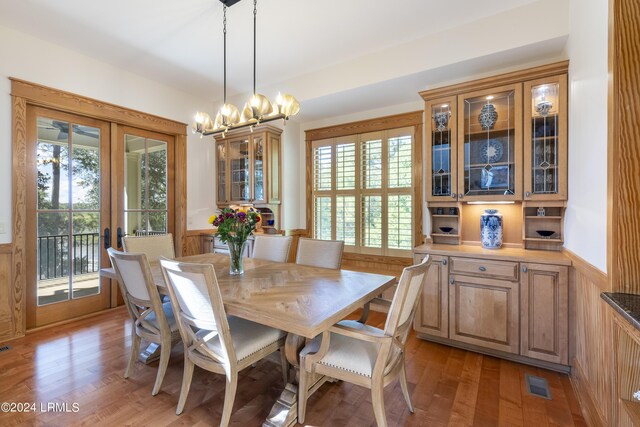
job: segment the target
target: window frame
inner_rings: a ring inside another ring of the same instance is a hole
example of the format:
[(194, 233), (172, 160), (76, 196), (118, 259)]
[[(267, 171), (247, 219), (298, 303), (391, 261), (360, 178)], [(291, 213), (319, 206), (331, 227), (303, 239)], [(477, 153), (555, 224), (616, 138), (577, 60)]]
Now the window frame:
[[(315, 209), (316, 197), (331, 197), (331, 238), (336, 239), (336, 220), (337, 208), (336, 197), (343, 195), (348, 196), (355, 196), (356, 214), (355, 245), (345, 245), (345, 252), (359, 254), (363, 256), (411, 257), (411, 250), (388, 248), (388, 196), (399, 195), (410, 195), (412, 204), (412, 237), (411, 248), (422, 243), (422, 200), (421, 196), (422, 180), (422, 128), (423, 116), (422, 111), (373, 119), (365, 121), (306, 131), (307, 155), (307, 233), (313, 237), (315, 230)], [(389, 187), (388, 176), (390, 165), (388, 155), (389, 140), (404, 135), (412, 135), (412, 168), (411, 173), (412, 183), (411, 187)], [(362, 226), (363, 202), (361, 198), (366, 195), (382, 195), (382, 248), (375, 248), (360, 246), (364, 230)], [(383, 159), (382, 178), (383, 186), (379, 189), (364, 189), (362, 185), (362, 161), (361, 156), (362, 142), (373, 138), (382, 139)], [(355, 190), (336, 189), (337, 164), (336, 146), (346, 142), (354, 142), (356, 155), (355, 168)], [(331, 190), (315, 190), (315, 184), (315, 149), (321, 146), (331, 146)]]

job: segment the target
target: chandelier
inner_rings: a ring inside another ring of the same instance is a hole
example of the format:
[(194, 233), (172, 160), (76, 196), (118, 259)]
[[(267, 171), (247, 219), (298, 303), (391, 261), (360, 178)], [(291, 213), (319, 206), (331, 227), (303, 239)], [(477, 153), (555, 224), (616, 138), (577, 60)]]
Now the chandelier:
[(225, 136), (227, 132), (236, 129), (248, 127), (253, 131), (254, 127), (266, 122), (282, 119), (285, 124), (289, 117), (297, 114), (300, 109), (299, 102), (290, 94), (278, 94), (275, 105), (271, 103), (267, 97), (256, 92), (256, 32), (257, 0), (254, 0), (253, 19), (253, 94), (245, 104), (241, 114), (235, 105), (227, 102), (226, 77), (226, 36), (227, 32), (226, 13), (227, 8), (241, 0), (220, 0), (223, 5), (223, 51), (224, 59), (223, 106), (218, 110), (214, 122), (206, 112), (197, 112), (192, 127), (193, 134), (198, 133), (202, 136), (212, 135), (216, 136), (221, 134)]

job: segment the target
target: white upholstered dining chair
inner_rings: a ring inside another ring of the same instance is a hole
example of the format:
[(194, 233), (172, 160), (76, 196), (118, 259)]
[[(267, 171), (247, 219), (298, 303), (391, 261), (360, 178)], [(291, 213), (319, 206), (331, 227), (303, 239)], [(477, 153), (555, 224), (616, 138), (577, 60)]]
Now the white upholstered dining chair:
[(298, 248), (296, 258), (296, 264), (332, 269), (340, 269), (344, 247), (344, 241), (323, 240), (306, 238), (300, 238), (298, 242)]
[(127, 236), (123, 237), (123, 247), (125, 252), (133, 252), (146, 254), (148, 262), (152, 264), (155, 264), (159, 262), (160, 257), (170, 258), (171, 259), (175, 258), (175, 252), (172, 234), (170, 233), (164, 235), (142, 236)]
[(405, 346), (417, 308), (419, 297), (430, 263), (430, 258), (426, 256), (422, 263), (405, 268), (402, 274), (388, 313), (386, 322), (383, 330), (352, 320), (343, 320), (307, 344), (300, 353), (300, 382), (298, 400), (298, 422), (304, 424), (307, 401), (314, 374), (319, 374), (359, 385), (371, 389), (372, 401), (377, 426), (387, 426), (383, 396), (383, 388), (398, 377), (402, 391), (409, 410), (413, 411), (407, 384), (404, 353)]
[(227, 426), (230, 420), (237, 387), (239, 371), (253, 364), (274, 352), (281, 350), (281, 360), (285, 385), (287, 381), (288, 364), (284, 350), (286, 332), (233, 316), (227, 317), (219, 287), (213, 266), (209, 264), (182, 263), (161, 258), (161, 266), (184, 345), (184, 374), (176, 414), (182, 414), (190, 387), (195, 366), (227, 376), (223, 411), (220, 426)]
[(256, 235), (254, 238), (252, 258), (267, 260), (276, 262), (285, 263), (288, 261), (291, 246), (292, 238), (291, 236), (270, 236)]
[(172, 347), (181, 340), (176, 321), (171, 306), (169, 302), (162, 303), (145, 254), (141, 253), (124, 253), (109, 247), (108, 251), (110, 259), (116, 273), (125, 304), (133, 322), (131, 334), (131, 353), (124, 377), (128, 379), (139, 353), (141, 338), (161, 345), (158, 371), (151, 395), (156, 395), (159, 391), (166, 372)]

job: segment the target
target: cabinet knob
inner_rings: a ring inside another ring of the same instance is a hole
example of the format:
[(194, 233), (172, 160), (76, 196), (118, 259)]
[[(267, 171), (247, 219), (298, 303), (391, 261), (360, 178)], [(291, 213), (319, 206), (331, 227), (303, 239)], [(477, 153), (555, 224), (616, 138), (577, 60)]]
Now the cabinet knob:
[(443, 264), (441, 265), (447, 265), (447, 259), (445, 258), (446, 259), (442, 259), (441, 263)]
[(528, 197), (532, 196), (531, 195), (531, 192), (527, 191), (526, 193), (525, 191), (525, 196)]
[(459, 199), (462, 199), (464, 195), (463, 193), (460, 193), (458, 196)]
[(452, 193), (451, 196), (454, 200), (455, 199), (457, 198), (457, 194), (456, 193)]
[(486, 271), (486, 267), (482, 266), (481, 267), (480, 265), (479, 270), (483, 272)]
[(453, 277), (452, 276), (449, 280), (450, 285), (454, 285), (454, 281), (455, 282)]
[(527, 273), (528, 271), (528, 270), (527, 266), (523, 265), (522, 267), (522, 271), (523, 273)]

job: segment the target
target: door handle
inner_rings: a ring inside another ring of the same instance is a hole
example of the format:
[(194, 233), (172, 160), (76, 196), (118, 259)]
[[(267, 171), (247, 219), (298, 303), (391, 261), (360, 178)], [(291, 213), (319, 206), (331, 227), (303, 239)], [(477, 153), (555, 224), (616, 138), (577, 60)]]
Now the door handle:
[(110, 227), (109, 229), (108, 227), (104, 229), (103, 239), (104, 237), (104, 248), (106, 249), (110, 248), (111, 244), (111, 238)]
[(117, 247), (118, 249), (122, 248), (122, 243), (123, 233), (121, 227), (118, 227), (117, 230)]

